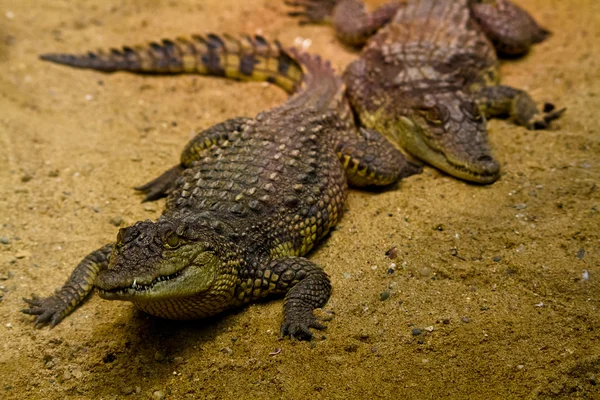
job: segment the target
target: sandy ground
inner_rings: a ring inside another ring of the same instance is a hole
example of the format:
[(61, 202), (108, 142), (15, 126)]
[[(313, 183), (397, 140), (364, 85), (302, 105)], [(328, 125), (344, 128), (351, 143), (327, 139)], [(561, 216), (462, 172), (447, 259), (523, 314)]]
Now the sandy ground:
[[(80, 51), (200, 32), (261, 32), (291, 45), (297, 37), (312, 38), (311, 50), (327, 56), (341, 69), (356, 56), (337, 43), (329, 27), (298, 27), (278, 1), (118, 0), (0, 0), (0, 238), (0, 287), (0, 399), (119, 398), (311, 398), (600, 399), (600, 121), (600, 1), (524, 0), (518, 1), (556, 34), (524, 59), (503, 64), (504, 83), (529, 90), (535, 99), (569, 107), (567, 113), (548, 131), (531, 132), (502, 120), (489, 123), (492, 146), (504, 169), (500, 180), (487, 188), (466, 184), (429, 168), (383, 194), (351, 191), (347, 212), (339, 228), (311, 257), (329, 272), (335, 290), (327, 308), (336, 313), (327, 330), (310, 343), (278, 339), (282, 303), (279, 298), (208, 320), (176, 323), (145, 316), (128, 303), (108, 302), (94, 297), (54, 329), (34, 329), (31, 318), (20, 313), (25, 295), (48, 295), (61, 285), (82, 256), (115, 238), (118, 227), (160, 215), (164, 202), (143, 205), (132, 189), (174, 164), (192, 131), (238, 115), (251, 116), (286, 99), (282, 90), (259, 83), (240, 83), (196, 76), (158, 77), (76, 70), (40, 62), (36, 55), (50, 51)], [(395, 246), (396, 259), (385, 256)]]

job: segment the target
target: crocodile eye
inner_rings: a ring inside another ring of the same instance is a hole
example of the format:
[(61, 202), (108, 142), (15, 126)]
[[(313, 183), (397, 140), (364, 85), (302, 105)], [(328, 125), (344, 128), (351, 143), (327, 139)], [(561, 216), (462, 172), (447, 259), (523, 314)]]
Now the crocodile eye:
[(437, 125), (441, 125), (443, 121), (443, 117), (440, 112), (440, 110), (436, 107), (432, 107), (430, 108), (424, 108), (420, 109), (420, 112), (427, 121), (433, 124)]
[(477, 105), (472, 102), (466, 102), (460, 105), (463, 112), (467, 115), (467, 117), (477, 122), (483, 121), (483, 117)]
[(172, 249), (179, 247), (182, 243), (180, 242), (182, 242), (180, 238), (176, 233), (171, 231), (172, 232), (167, 233), (167, 234), (164, 241), (165, 247)]

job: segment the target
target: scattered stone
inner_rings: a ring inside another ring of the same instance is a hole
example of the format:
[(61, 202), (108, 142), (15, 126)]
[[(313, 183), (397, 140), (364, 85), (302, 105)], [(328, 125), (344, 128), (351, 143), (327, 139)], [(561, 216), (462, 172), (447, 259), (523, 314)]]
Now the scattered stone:
[(395, 263), (391, 263), (389, 269), (388, 267), (387, 273), (391, 275), (392, 274), (395, 272), (396, 265)]
[(590, 373), (588, 376), (588, 381), (594, 386), (596, 386), (598, 384), (596, 376), (594, 374)]
[(26, 174), (21, 177), (21, 181), (25, 183), (26, 182), (28, 182), (32, 180), (33, 178), (33, 176), (29, 174)]
[(154, 206), (150, 204), (145, 204), (147, 205), (143, 205), (145, 206), (143, 207), (145, 211), (153, 212), (157, 211), (156, 210), (155, 206)]
[(525, 203), (522, 203), (514, 205), (514, 208), (518, 210), (522, 210), (528, 207), (527, 206)]
[(431, 269), (428, 267), (423, 267), (419, 272), (422, 277), (429, 277), (431, 274)]
[(589, 274), (588, 270), (584, 270), (582, 274), (582, 280), (585, 281), (589, 280)]
[(428, 332), (433, 332), (434, 330), (434, 326), (429, 326), (425, 328), (424, 329)]
[(165, 357), (164, 354), (159, 351), (156, 351), (154, 355), (154, 360), (159, 362), (164, 361)]
[(461, 320), (464, 323), (470, 323), (470, 318), (466, 317), (462, 317)]
[(58, 177), (60, 173), (61, 172), (57, 169), (54, 169), (50, 171), (49, 170), (48, 177)]
[(161, 390), (157, 390), (152, 393), (153, 398), (156, 399), (160, 400), (165, 398), (165, 392)]
[(391, 293), (389, 290), (386, 290), (380, 293), (380, 301), (384, 301), (388, 299), (390, 297)]
[(500, 262), (502, 258), (499, 256), (494, 256), (492, 260), (497, 263), (498, 262)]
[(422, 334), (422, 330), (418, 328), (413, 328), (411, 331), (412, 335), (414, 336), (418, 336)]
[(121, 389), (121, 393), (124, 395), (128, 395), (132, 394), (135, 390), (134, 387), (130, 386), (126, 386)]
[(27, 257), (31, 257), (31, 252), (27, 250), (19, 250), (15, 255), (16, 258), (18, 259), (22, 259)]
[(398, 247), (394, 246), (393, 247), (386, 251), (385, 255), (392, 260), (397, 258), (398, 252), (397, 253), (397, 248)]
[(123, 220), (124, 219), (120, 216), (114, 216), (110, 218), (110, 223), (115, 226), (118, 227), (122, 224)]
[(63, 380), (70, 380), (72, 376), (70, 372), (69, 371), (65, 371), (63, 374)]
[(584, 258), (585, 254), (585, 250), (582, 248), (578, 250), (577, 254), (577, 258), (581, 260), (582, 259)]
[(432, 229), (440, 231), (444, 231), (445, 227), (444, 224), (440, 224), (442, 223), (438, 224)]
[(443, 319), (442, 323), (445, 325), (451, 324), (449, 323), (451, 322), (450, 319)]
[(9, 244), (10, 242), (8, 238), (6, 237), (1, 237), (0, 239), (0, 243), (4, 244), (5, 245)]
[(221, 353), (222, 352), (226, 354), (231, 355), (233, 354), (233, 350), (229, 347), (225, 347), (221, 349)]

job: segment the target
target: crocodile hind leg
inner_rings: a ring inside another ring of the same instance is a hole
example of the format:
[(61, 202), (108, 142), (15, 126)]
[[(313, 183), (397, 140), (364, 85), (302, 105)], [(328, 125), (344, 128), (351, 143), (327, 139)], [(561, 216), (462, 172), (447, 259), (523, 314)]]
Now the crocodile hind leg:
[(531, 15), (517, 5), (508, 0), (472, 0), (470, 4), (471, 12), (487, 36), (493, 43), (499, 54), (510, 56), (519, 56), (527, 53), (532, 45), (541, 42), (547, 38), (550, 34), (548, 30), (538, 25)]
[(179, 178), (185, 169), (191, 166), (193, 162), (199, 160), (202, 152), (220, 141), (227, 140), (231, 133), (240, 131), (243, 124), (250, 119), (246, 117), (238, 117), (227, 120), (201, 132), (194, 137), (186, 146), (180, 157), (180, 163), (165, 172), (153, 180), (145, 184), (134, 189), (147, 194), (142, 202), (152, 201), (168, 195), (176, 186), (177, 179)]
[(289, 15), (302, 17), (301, 24), (324, 22), (330, 19), (338, 37), (343, 42), (352, 46), (361, 46), (379, 29), (391, 20), (400, 6), (400, 4), (395, 2), (386, 3), (372, 12), (366, 12), (363, 0), (340, 0), (336, 1), (328, 0), (287, 0), (286, 4), (299, 7), (304, 10), (300, 11), (290, 12)]
[(550, 103), (546, 103), (541, 113), (534, 101), (525, 91), (513, 88), (508, 86), (499, 85), (493, 86), (485, 87), (475, 93), (476, 99), (482, 113), (488, 117), (510, 117), (519, 125), (524, 126), (529, 129), (544, 129), (548, 128), (550, 122), (560, 117), (566, 109), (556, 110), (554, 105)]
[(23, 313), (37, 316), (35, 320), (35, 326), (41, 326), (49, 323), (51, 327), (55, 326), (84, 300), (94, 287), (94, 282), (99, 271), (107, 267), (109, 262), (109, 258), (113, 248), (113, 244), (108, 244), (90, 254), (82, 260), (72, 273), (59, 292), (52, 296), (42, 299), (34, 297), (31, 299), (22, 299), (31, 306), (30, 308), (21, 310)]
[(356, 187), (388, 185), (398, 180), (422, 171), (422, 166), (415, 161), (407, 159), (405, 155), (399, 151), (380, 133), (372, 129), (360, 128), (357, 134), (349, 130), (345, 130), (337, 140), (336, 152), (344, 167), (349, 184)]

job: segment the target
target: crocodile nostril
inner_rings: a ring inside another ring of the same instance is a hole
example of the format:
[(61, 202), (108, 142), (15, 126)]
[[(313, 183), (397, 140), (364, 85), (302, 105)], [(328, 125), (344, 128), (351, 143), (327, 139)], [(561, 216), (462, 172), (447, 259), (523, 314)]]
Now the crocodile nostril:
[(492, 162), (493, 160), (491, 156), (487, 155), (482, 155), (484, 156), (480, 156), (477, 160), (480, 162)]

